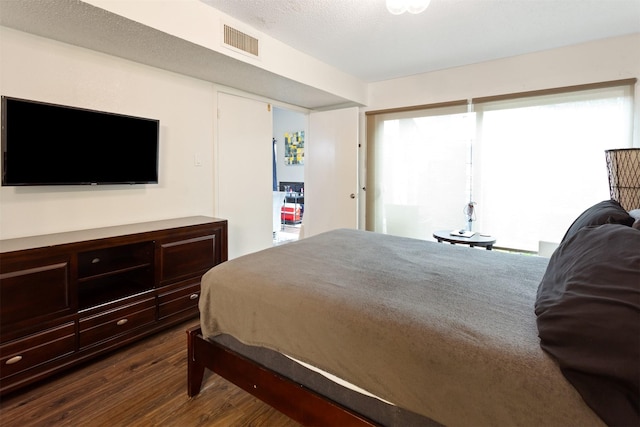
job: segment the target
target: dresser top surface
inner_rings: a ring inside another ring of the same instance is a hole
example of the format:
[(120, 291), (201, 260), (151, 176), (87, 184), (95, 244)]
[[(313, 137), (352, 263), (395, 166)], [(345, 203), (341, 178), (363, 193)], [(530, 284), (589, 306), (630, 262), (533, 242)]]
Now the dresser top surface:
[(73, 243), (144, 233), (176, 228), (194, 226), (215, 223), (225, 220), (203, 216), (193, 216), (191, 217), (177, 218), (130, 224), (118, 225), (91, 229), (71, 231), (65, 232), (0, 240), (0, 253), (6, 253), (16, 251), (41, 248)]

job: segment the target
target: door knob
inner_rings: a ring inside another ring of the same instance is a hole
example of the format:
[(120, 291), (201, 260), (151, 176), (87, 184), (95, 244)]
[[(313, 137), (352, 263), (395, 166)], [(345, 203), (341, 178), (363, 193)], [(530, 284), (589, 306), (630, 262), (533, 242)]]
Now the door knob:
[(351, 199), (355, 199), (355, 194), (353, 193), (351, 193), (350, 196)]

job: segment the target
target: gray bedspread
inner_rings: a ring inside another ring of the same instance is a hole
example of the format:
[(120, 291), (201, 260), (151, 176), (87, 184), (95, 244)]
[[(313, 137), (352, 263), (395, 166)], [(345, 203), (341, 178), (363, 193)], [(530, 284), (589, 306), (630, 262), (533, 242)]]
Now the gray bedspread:
[(488, 251), (354, 230), (337, 230), (231, 260), (215, 267), (203, 277), (200, 304), (202, 332), (206, 338), (226, 332), (246, 344), (266, 347), (319, 367), (397, 405), (449, 426), (487, 426), (518, 425), (575, 426), (604, 425), (563, 376), (555, 362), (540, 348), (534, 310), (537, 289), (548, 262), (545, 258)]

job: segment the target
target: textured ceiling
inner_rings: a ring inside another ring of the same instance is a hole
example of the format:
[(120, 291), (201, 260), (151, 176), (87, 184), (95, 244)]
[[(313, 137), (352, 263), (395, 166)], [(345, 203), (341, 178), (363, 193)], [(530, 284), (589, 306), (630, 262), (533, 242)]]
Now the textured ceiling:
[(297, 49), (305, 52), (345, 72), (368, 82), (383, 80), (571, 45), (604, 38), (640, 32), (640, 0), (432, 0), (428, 9), (420, 15), (407, 14), (395, 16), (388, 13), (382, 0), (200, 0), (205, 3)]

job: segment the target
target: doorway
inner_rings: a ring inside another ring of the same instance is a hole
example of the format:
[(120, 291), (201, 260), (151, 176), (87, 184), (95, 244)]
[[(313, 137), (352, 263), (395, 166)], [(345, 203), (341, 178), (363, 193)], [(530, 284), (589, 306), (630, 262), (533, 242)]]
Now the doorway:
[[(280, 152), (284, 152), (284, 133), (292, 129), (275, 129), (273, 125), (273, 106), (269, 103), (240, 95), (218, 92), (217, 134), (215, 153), (215, 203), (214, 216), (227, 219), (229, 226), (228, 250), (230, 259), (273, 246), (273, 191), (273, 150), (272, 137), (278, 138), (283, 146), (276, 145)], [(304, 113), (297, 112), (301, 121), (298, 126), (305, 131), (305, 149), (302, 153), (305, 160), (296, 166), (284, 166), (284, 159), (276, 162), (276, 171), (280, 162), (279, 181), (284, 181), (287, 173), (297, 170), (303, 172), (303, 179), (297, 174), (293, 179), (304, 184), (304, 209), (299, 230), (299, 237), (308, 237), (337, 228), (357, 228), (358, 162), (358, 107), (351, 107), (346, 109)]]
[(270, 190), (271, 186), (267, 180), (271, 173), (271, 166), (267, 161), (271, 156), (271, 148), (264, 142), (272, 130), (272, 113), (270, 105), (265, 102), (222, 92), (218, 92), (218, 120), (216, 158), (216, 217), (227, 219), (229, 232), (228, 247), (228, 255), (229, 259), (267, 248), (272, 245), (269, 231), (271, 220), (269, 208), (271, 204)]
[(273, 244), (278, 245), (298, 240), (300, 236), (304, 214), (304, 170), (305, 148), (308, 123), (306, 114), (277, 107), (273, 107), (273, 176), (272, 180), (273, 200)]

